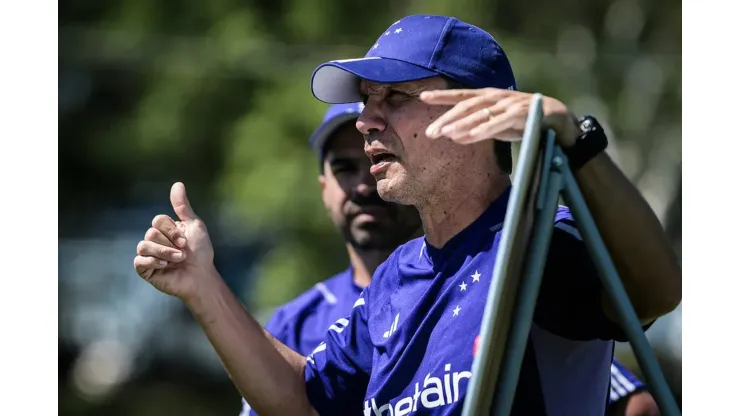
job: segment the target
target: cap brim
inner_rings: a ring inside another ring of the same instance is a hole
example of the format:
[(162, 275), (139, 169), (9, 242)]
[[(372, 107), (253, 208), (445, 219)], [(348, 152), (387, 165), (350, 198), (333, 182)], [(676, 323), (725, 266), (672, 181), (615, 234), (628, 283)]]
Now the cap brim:
[(311, 81), (312, 94), (319, 100), (331, 104), (351, 103), (361, 101), (359, 90), (359, 82), (363, 79), (379, 83), (396, 83), (413, 81), (432, 77), (440, 75), (433, 71), (399, 60), (377, 57), (369, 57), (357, 59), (333, 61), (322, 64), (314, 71)]
[(347, 122), (355, 120), (358, 118), (359, 114), (355, 112), (348, 112), (334, 117), (322, 123), (313, 133), (309, 140), (310, 145), (317, 153), (323, 159), (324, 148), (328, 139), (336, 130), (340, 126)]

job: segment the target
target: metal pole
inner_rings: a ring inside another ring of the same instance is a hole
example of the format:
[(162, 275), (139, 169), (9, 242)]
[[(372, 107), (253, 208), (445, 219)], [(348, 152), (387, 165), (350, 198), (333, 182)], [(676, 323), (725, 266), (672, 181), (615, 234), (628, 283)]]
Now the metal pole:
[(535, 94), (530, 105), (528, 118), (514, 175), (514, 181), (508, 203), (500, 245), (496, 256), (492, 279), (482, 319), (478, 354), (474, 359), (462, 414), (466, 416), (477, 416), (488, 414), (497, 382), (507, 336), (512, 319), (511, 315), (516, 297), (516, 288), (520, 279), (522, 267), (521, 261), (510, 261), (522, 257), (531, 234), (529, 229), (530, 214), (536, 201), (532, 191), (536, 186), (531, 184), (540, 180), (538, 170), (539, 166), (542, 110), (542, 95)]
[(555, 214), (557, 210), (559, 194), (562, 187), (562, 175), (557, 172), (549, 172), (549, 182), (539, 191), (546, 195), (543, 199), (543, 208), (539, 211), (528, 255), (526, 259), (526, 269), (521, 281), (513, 314), (513, 319), (508, 337), (496, 390), (493, 396), (493, 404), (490, 415), (506, 415), (510, 414), (515, 395), (528, 338), (530, 332), (553, 231)]
[[(565, 181), (564, 194), (565, 198), (597, 268), (605, 291), (616, 310), (617, 316), (635, 352), (636, 357), (646, 377), (649, 388), (653, 394), (664, 416), (681, 415), (669, 387), (654, 356), (643, 329), (629, 299), (595, 223), (590, 213), (576, 181), (566, 162), (557, 168), (562, 174)], [(568, 160), (558, 147), (555, 154), (564, 160)]]

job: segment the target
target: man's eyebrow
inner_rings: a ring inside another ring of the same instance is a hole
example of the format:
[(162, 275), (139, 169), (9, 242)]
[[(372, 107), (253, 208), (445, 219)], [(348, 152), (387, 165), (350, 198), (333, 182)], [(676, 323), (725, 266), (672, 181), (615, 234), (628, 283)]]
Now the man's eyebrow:
[(369, 85), (363, 83), (360, 88), (360, 95), (363, 100), (366, 100), (371, 95), (384, 95), (391, 91), (395, 91), (406, 94), (413, 97), (417, 97), (424, 91), (434, 89), (424, 84), (416, 83), (377, 84)]
[(386, 90), (390, 88), (390, 84), (376, 84), (372, 85), (365, 85), (365, 87), (361, 89), (361, 93), (363, 93), (367, 95), (375, 93), (381, 93)]
[(425, 84), (415, 83), (412, 84), (398, 84), (397, 86), (391, 85), (389, 86), (391, 90), (406, 94), (412, 97), (418, 97), (423, 92), (429, 90), (436, 89)]
[(415, 84), (398, 84), (396, 87), (390, 86), (394, 89), (405, 92), (410, 93), (415, 93), (419, 92), (424, 91), (424, 86), (417, 83), (413, 83)]

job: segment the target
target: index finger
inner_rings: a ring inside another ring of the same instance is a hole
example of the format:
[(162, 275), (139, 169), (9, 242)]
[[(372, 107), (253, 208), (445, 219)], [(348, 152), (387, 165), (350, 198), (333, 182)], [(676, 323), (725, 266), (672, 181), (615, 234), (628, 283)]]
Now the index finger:
[(491, 106), (501, 99), (507, 97), (516, 92), (511, 90), (491, 87), (485, 88), (471, 89), (453, 89), (429, 91), (425, 91), (420, 95), (420, 99), (427, 104), (438, 105), (454, 105), (467, 99), (478, 97), (485, 97), (491, 101)]
[(174, 244), (179, 248), (183, 248), (187, 242), (182, 232), (173, 219), (166, 215), (157, 215), (152, 222), (152, 227), (158, 230)]
[(419, 98), (424, 102), (428, 104), (441, 105), (454, 105), (461, 101), (480, 95), (482, 90), (478, 89), (447, 89), (445, 90), (439, 90), (425, 91), (421, 93)]

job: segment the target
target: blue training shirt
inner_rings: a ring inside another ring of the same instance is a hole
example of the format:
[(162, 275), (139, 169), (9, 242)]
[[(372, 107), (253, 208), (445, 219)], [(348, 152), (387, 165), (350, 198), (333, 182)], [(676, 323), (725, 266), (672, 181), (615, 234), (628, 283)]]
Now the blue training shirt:
[(620, 363), (616, 360), (614, 360), (611, 367), (610, 403), (614, 403), (631, 395), (636, 392), (642, 390), (646, 387), (639, 379)]
[[(372, 282), (355, 302), (351, 314), (337, 320), (328, 330), (324, 340), (307, 358), (305, 375), (308, 397), (321, 416), (359, 414), (367, 416), (440, 415), (460, 415), (471, 371), (474, 341), (479, 333), (509, 195), (508, 189), (480, 217), (441, 248), (429, 247), (421, 237), (401, 246), (376, 270)], [(620, 327), (605, 316), (602, 309), (600, 280), (567, 208), (559, 206), (545, 271), (514, 402), (512, 415), (604, 415), (608, 399), (614, 339), (624, 340)]]
[[(296, 298), (277, 309), (265, 326), (266, 330), (289, 348), (305, 356), (324, 340), (328, 328), (339, 318), (346, 316), (359, 296), (362, 290), (354, 281), (352, 268), (350, 267), (338, 274), (316, 285)], [(256, 412), (253, 411), (243, 398), (240, 416), (256, 416)]]

